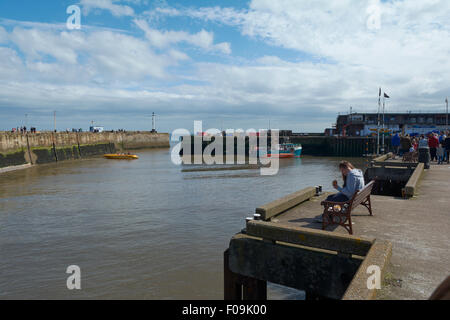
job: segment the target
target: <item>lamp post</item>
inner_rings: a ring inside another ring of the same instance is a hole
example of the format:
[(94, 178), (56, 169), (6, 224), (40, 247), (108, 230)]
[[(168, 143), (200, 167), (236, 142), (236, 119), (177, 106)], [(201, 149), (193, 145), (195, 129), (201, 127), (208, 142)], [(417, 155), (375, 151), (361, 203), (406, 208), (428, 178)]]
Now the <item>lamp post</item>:
[(447, 134), (449, 130), (448, 119), (448, 96), (445, 101), (446, 103), (446, 126)]
[(382, 153), (386, 152), (385, 151), (385, 132), (386, 134), (385, 125), (385, 101), (391, 97), (385, 93), (384, 92), (383, 99), (383, 132)]
[(153, 111), (152, 116), (152, 132), (154, 132), (155, 134), (156, 130), (156, 121), (155, 114)]

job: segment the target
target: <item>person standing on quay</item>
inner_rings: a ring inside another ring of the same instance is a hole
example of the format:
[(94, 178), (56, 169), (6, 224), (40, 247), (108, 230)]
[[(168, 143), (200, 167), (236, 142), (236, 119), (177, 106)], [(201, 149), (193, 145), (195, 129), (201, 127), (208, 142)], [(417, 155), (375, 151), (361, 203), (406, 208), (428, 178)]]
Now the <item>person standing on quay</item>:
[(450, 135), (447, 135), (446, 139), (444, 141), (444, 145), (446, 156), (447, 162), (449, 165), (450, 161)]
[(425, 148), (429, 149), (428, 140), (424, 135), (421, 135), (419, 141), (419, 149), (421, 148)]
[(400, 156), (401, 156), (405, 153), (409, 152), (410, 149), (412, 145), (411, 143), (411, 139), (410, 139), (409, 135), (405, 135), (407, 136), (402, 136), (400, 139), (401, 150), (400, 151)]
[(399, 155), (400, 141), (400, 137), (398, 133), (394, 134), (391, 139), (391, 144), (394, 149), (394, 155), (397, 156)]
[(412, 146), (414, 149), (414, 151), (418, 151), (418, 140), (415, 136), (412, 140)]
[(444, 160), (444, 157), (445, 151), (442, 145), (443, 144), (439, 144), (438, 148), (437, 149), (437, 153), (438, 165), (443, 164)]
[(428, 139), (423, 135), (421, 135), (419, 142), (418, 148), (419, 156), (419, 163), (424, 163), (425, 167), (425, 169), (429, 169), (430, 167), (430, 163), (431, 159), (429, 146), (428, 141)]
[(437, 160), (437, 149), (439, 146), (439, 140), (435, 133), (431, 133), (429, 137), (428, 143), (430, 150), (431, 157), (431, 161), (433, 161)]
[(446, 132), (443, 132), (441, 136), (440, 137), (439, 142), (442, 146), (444, 151), (443, 162), (446, 162), (447, 160), (446, 150), (445, 145), (445, 141), (447, 137)]

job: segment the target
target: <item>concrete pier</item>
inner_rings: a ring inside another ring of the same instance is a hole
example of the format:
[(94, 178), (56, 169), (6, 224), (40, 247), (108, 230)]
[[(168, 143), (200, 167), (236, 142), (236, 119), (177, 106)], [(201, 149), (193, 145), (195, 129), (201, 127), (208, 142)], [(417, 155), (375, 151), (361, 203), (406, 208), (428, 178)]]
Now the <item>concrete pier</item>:
[[(237, 235), (231, 240), (229, 250), (230, 270), (261, 280), (265, 280), (304, 290), (308, 297), (339, 299), (428, 299), (432, 293), (450, 273), (450, 226), (448, 219), (450, 204), (450, 165), (433, 165), (430, 170), (423, 170), (423, 166), (418, 165), (410, 175), (409, 187), (413, 188), (413, 198), (407, 198), (388, 196), (372, 196), (373, 216), (369, 216), (365, 207), (358, 207), (352, 214), (354, 236), (349, 236), (344, 228), (338, 226), (322, 231), (320, 223), (315, 222), (314, 218), (322, 213), (323, 209), (320, 204), (328, 194), (317, 196), (311, 195), (311, 190), (306, 189), (307, 199), (297, 197), (298, 203), (292, 202), (295, 195), (287, 196), (285, 200), (263, 206), (256, 211), (261, 214), (264, 207), (269, 210), (264, 222), (247, 222), (246, 232)], [(381, 290), (367, 290), (366, 282), (369, 275), (364, 270), (370, 263), (381, 266), (383, 282)], [(296, 265), (301, 265), (303, 269), (299, 270)], [(276, 207), (282, 208), (276, 213)], [(328, 255), (320, 256), (325, 251)], [(333, 260), (331, 265), (326, 264)]]
[(37, 164), (54, 162), (69, 159), (79, 159), (85, 157), (115, 152), (117, 150), (125, 150), (145, 148), (170, 148), (169, 135), (163, 133), (141, 132), (104, 132), (100, 133), (80, 132), (49, 132), (21, 134), (21, 133), (0, 132), (0, 168), (27, 164)]
[[(376, 153), (376, 138), (372, 137), (339, 137), (317, 136), (279, 136), (279, 143), (288, 142), (302, 145), (302, 155), (320, 156), (351, 157), (361, 157)], [(196, 136), (187, 136), (183, 138), (184, 145), (183, 150), (190, 150), (194, 154), (196, 144), (202, 147), (197, 152), (202, 152), (208, 145), (217, 140), (223, 139), (223, 154), (236, 154), (240, 145), (246, 156), (249, 156), (249, 137), (234, 137), (233, 141), (233, 145), (227, 146), (227, 139), (220, 137), (214, 137), (209, 140), (204, 137)], [(254, 144), (260, 146), (258, 138), (254, 137)], [(386, 142), (386, 149), (390, 150), (390, 140)], [(270, 136), (267, 141), (270, 147)], [(265, 147), (263, 142), (263, 147)]]

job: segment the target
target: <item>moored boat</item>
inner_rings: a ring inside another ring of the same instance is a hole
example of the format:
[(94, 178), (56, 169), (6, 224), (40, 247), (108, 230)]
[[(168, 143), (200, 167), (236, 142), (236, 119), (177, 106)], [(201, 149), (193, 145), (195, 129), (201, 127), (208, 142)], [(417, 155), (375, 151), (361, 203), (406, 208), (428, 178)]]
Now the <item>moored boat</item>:
[(269, 149), (267, 153), (267, 157), (288, 158), (297, 158), (301, 157), (302, 149), (302, 144), (284, 143), (276, 146), (275, 149), (279, 152), (272, 154), (272, 150)]
[(108, 159), (115, 159), (122, 160), (126, 159), (127, 160), (132, 160), (140, 158), (136, 155), (128, 154), (105, 154), (104, 157)]

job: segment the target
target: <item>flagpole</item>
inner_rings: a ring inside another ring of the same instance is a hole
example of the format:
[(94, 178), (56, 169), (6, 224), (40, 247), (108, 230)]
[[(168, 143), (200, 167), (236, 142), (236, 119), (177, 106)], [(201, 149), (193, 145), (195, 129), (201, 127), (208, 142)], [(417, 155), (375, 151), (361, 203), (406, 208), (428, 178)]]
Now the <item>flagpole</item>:
[(382, 129), (382, 150), (381, 148), (382, 153), (385, 153), (385, 97), (383, 97), (383, 108)]
[(377, 123), (377, 148), (376, 152), (378, 156), (379, 155), (380, 139), (379, 135), (380, 127), (380, 117), (381, 99), (381, 89), (380, 87), (379, 94), (378, 108)]
[(449, 130), (448, 119), (448, 96), (446, 99), (446, 125), (447, 135)]

